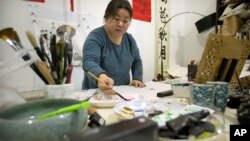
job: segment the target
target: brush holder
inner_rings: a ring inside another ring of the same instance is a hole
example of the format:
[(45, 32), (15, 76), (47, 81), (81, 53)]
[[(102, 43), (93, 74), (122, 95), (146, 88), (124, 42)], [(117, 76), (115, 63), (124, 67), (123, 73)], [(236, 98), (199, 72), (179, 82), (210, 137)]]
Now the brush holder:
[(51, 99), (56, 98), (61, 98), (65, 96), (66, 95), (72, 94), (74, 91), (74, 85), (73, 83), (69, 83), (69, 84), (51, 85), (46, 85), (45, 88), (46, 94), (47, 92), (47, 97)]

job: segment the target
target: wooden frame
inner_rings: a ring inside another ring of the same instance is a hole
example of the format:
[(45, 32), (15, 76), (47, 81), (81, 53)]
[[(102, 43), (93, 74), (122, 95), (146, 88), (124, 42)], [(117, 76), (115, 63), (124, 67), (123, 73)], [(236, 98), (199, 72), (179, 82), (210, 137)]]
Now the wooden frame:
[(242, 40), (236, 39), (232, 37), (228, 37), (216, 34), (210, 34), (208, 37), (207, 41), (198, 69), (195, 80), (196, 83), (205, 83), (208, 81), (221, 81), (230, 82), (232, 86), (233, 90), (237, 85), (238, 87), (238, 83), (237, 78), (240, 74), (246, 61), (250, 51), (250, 41), (246, 40)]

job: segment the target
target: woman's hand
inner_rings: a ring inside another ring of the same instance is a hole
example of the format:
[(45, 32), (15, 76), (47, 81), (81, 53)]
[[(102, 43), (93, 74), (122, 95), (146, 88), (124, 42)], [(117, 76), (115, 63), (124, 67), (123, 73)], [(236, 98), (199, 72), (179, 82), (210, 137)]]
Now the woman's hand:
[(110, 95), (115, 95), (115, 91), (112, 89), (114, 84), (114, 80), (106, 75), (107, 74), (100, 74), (98, 78), (99, 78), (100, 82), (98, 80), (98, 88), (104, 93)]
[(136, 80), (132, 80), (132, 83), (131, 81), (130, 85), (141, 88), (145, 87), (145, 85), (142, 81)]

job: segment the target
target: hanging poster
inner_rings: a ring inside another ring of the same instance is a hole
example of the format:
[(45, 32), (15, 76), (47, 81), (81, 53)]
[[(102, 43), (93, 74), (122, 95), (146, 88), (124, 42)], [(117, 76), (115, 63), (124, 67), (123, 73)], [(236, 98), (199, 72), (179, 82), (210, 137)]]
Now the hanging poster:
[(132, 4), (133, 8), (133, 18), (139, 20), (149, 22), (151, 22), (151, 0), (133, 0)]
[(45, 0), (25, 0), (25, 1), (38, 2), (45, 3)]

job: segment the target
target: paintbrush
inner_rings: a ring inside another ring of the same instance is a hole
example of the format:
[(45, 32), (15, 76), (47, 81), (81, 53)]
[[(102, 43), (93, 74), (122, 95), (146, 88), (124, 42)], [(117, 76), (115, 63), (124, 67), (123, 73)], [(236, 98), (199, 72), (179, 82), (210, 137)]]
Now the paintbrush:
[[(51, 74), (55, 82), (56, 80), (57, 82), (58, 77), (57, 72), (56, 72), (54, 64), (52, 63), (47, 55), (48, 54), (43, 54), (40, 49), (38, 44), (33, 34), (29, 31), (27, 31), (26, 34), (30, 42), (36, 51), (36, 52), (40, 58), (43, 62), (47, 62), (46, 61), (47, 58), (51, 71)], [(46, 56), (46, 59), (45, 58)]]
[(59, 109), (55, 111), (48, 113), (38, 116), (38, 119), (47, 119), (47, 118), (55, 116), (61, 114), (69, 112), (73, 112), (78, 110), (81, 109), (87, 109), (92, 105), (88, 102), (90, 101), (85, 101), (83, 102), (69, 106), (62, 108)]
[(34, 48), (37, 54), (41, 60), (45, 62), (46, 61), (45, 58), (42, 53), (39, 47), (35, 38), (31, 32), (29, 31), (27, 31), (26, 34), (31, 44)]
[[(92, 73), (89, 71), (84, 70), (86, 73), (87, 71), (87, 75), (88, 74), (97, 81), (101, 83), (105, 83), (104, 82)], [(117, 95), (121, 98), (126, 101), (129, 101), (133, 99), (130, 99), (126, 98), (117, 92), (115, 92), (116, 94)]]
[(16, 46), (12, 41), (13, 40), (9, 39), (6, 35), (0, 35), (0, 38), (7, 42), (15, 51), (18, 51), (20, 49), (17, 47)]
[(23, 45), (22, 47), (20, 39), (18, 36), (17, 32), (12, 29), (14, 28), (6, 28), (0, 31), (0, 37), (4, 36), (8, 37), (8, 38), (16, 48), (15, 51), (22, 49), (23, 49)]
[[(50, 74), (50, 70), (44, 64), (44, 62), (40, 62), (39, 60), (29, 66), (31, 66), (31, 67), (39, 76), (46, 84), (55, 84), (55, 83), (51, 75)], [(18, 51), (22, 49), (24, 47), (22, 47), (19, 39), (17, 33), (12, 30), (8, 30), (10, 29), (6, 30), (3, 31), (5, 32), (1, 32), (1, 38), (2, 36), (4, 40), (13, 47), (15, 47), (16, 51)], [(26, 55), (22, 57), (25, 61), (31, 59), (30, 54), (27, 53)], [(13, 32), (13, 34), (12, 34), (7, 32)], [(5, 33), (9, 33), (8, 34), (5, 35)], [(8, 37), (8, 35), (10, 36), (12, 37)], [(10, 39), (13, 38), (12, 40)], [(17, 42), (16, 40), (17, 38)]]
[[(11, 38), (14, 38), (14, 37), (16, 38), (19, 36), (15, 33), (17, 32), (13, 33), (11, 32), (13, 32), (12, 28), (6, 28), (8, 29), (1, 30), (0, 33), (0, 38), (7, 42), (15, 51), (18, 51), (22, 49), (21, 46), (20, 46), (13, 42), (13, 40), (16, 40)], [(35, 73), (43, 80), (45, 84), (48, 84), (48, 82), (44, 76), (42, 74), (38, 68), (38, 66), (34, 63), (33, 62), (30, 66)], [(25, 60), (26, 61), (30, 59), (30, 58), (29, 54), (27, 54), (22, 57), (24, 61)], [(15, 35), (16, 36), (12, 37), (13, 36), (13, 34), (15, 34)], [(7, 37), (10, 36), (11, 36), (11, 37)]]

